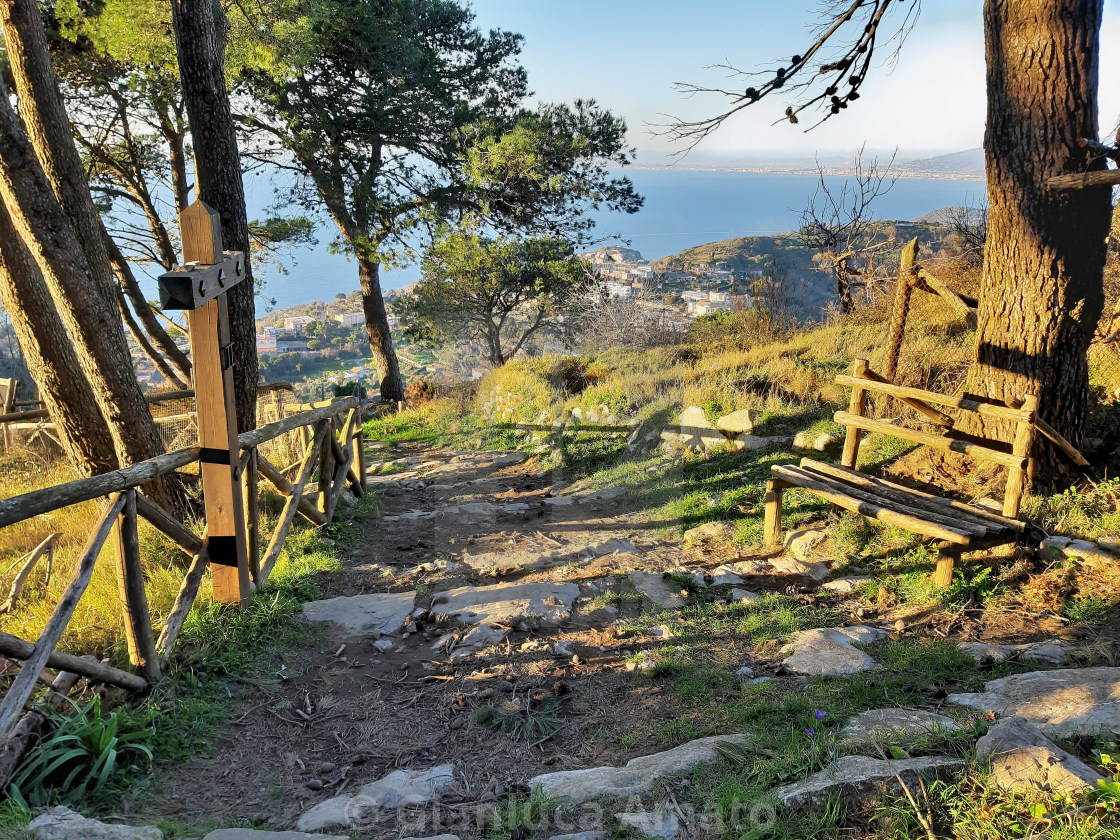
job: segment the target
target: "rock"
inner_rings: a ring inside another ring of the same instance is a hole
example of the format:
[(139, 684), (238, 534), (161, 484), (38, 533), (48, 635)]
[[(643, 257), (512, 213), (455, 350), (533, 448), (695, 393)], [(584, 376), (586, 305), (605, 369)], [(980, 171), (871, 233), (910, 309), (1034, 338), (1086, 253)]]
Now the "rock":
[(744, 583), (744, 579), (737, 574), (728, 566), (724, 565), (712, 570), (712, 576), (711, 585), (715, 586), (726, 585), (736, 585)]
[(1000, 662), (1013, 658), (1043, 662), (1056, 665), (1062, 663), (1070, 647), (1059, 640), (1053, 639), (1049, 641), (1004, 645), (982, 642), (962, 642), (959, 647), (974, 657), (978, 663)]
[(1001, 662), (1009, 658), (1014, 652), (1013, 646), (995, 644), (983, 642), (964, 642), (957, 645), (960, 649), (970, 654), (979, 663), (989, 662), (996, 663)]
[(421, 838), (415, 837), (403, 838), (403, 840), (460, 840), (459, 835), (449, 834), (441, 834), (426, 838)]
[[(499, 644), (507, 638), (508, 631), (504, 629), (496, 629), (483, 624), (478, 624), (471, 628), (459, 641), (451, 652), (451, 661), (458, 661), (486, 648)], [(454, 637), (450, 634), (446, 634), (433, 644), (432, 648), (437, 650), (445, 647)]]
[(566, 506), (574, 504), (575, 500), (570, 497), (561, 496), (559, 497), (547, 497), (543, 499), (544, 504), (551, 506)]
[(454, 769), (452, 765), (442, 765), (422, 771), (398, 770), (373, 783), (365, 785), (352, 795), (341, 795), (322, 802), (310, 809), (299, 818), (296, 828), (302, 831), (315, 831), (337, 827), (345, 828), (375, 821), (381, 811), (402, 806), (419, 806), (428, 804), (438, 795), (450, 789), (454, 783)]
[(392, 634), (402, 629), (407, 618), (414, 606), (416, 591), (400, 593), (379, 593), (351, 596), (344, 596), (318, 601), (304, 603), (302, 609), (303, 618), (313, 622), (331, 622), (352, 633), (365, 633), (375, 629), (381, 634)]
[(799, 782), (779, 788), (774, 792), (781, 804), (792, 810), (821, 806), (838, 795), (849, 801), (862, 801), (889, 792), (902, 792), (895, 775), (898, 774), (908, 786), (916, 786), (919, 779), (926, 779), (963, 765), (963, 761), (942, 757), (927, 757), (890, 761), (861, 756), (847, 756), (839, 759), (825, 769)]
[(684, 606), (685, 601), (679, 593), (679, 587), (670, 581), (664, 580), (660, 573), (639, 571), (628, 573), (628, 580), (638, 591), (658, 606), (667, 609), (676, 609)]
[(993, 711), (1001, 715), (1021, 717), (1035, 724), (1049, 737), (1065, 737), (1083, 733), (1095, 735), (1102, 730), (1120, 733), (1120, 667), (1099, 667), (1023, 673), (989, 681), (983, 693), (965, 693), (948, 695), (951, 702), (984, 712)]
[(737, 450), (744, 451), (755, 451), (768, 447), (772, 442), (772, 438), (753, 435), (748, 433), (736, 436), (734, 442), (734, 446)]
[(926, 711), (895, 708), (887, 708), (867, 711), (857, 715), (848, 722), (839, 733), (841, 739), (850, 743), (885, 742), (895, 742), (901, 738), (949, 732), (959, 731), (960, 727), (949, 717)]
[(801, 431), (796, 434), (793, 439), (793, 447), (800, 449), (811, 449), (816, 438), (817, 437), (808, 431)]
[(753, 432), (754, 426), (754, 412), (749, 409), (742, 409), (720, 417), (716, 422), (717, 428), (734, 436)]
[(715, 428), (708, 419), (706, 413), (702, 407), (693, 405), (684, 409), (680, 415), (678, 423), (682, 428), (687, 427), (698, 429), (710, 429)]
[(571, 658), (575, 653), (571, 646), (572, 642), (567, 640), (556, 642), (553, 652), (554, 656), (564, 658)]
[(822, 584), (821, 588), (828, 591), (846, 594), (850, 594), (860, 587), (865, 582), (872, 579), (868, 576), (846, 576), (828, 581)]
[(618, 553), (619, 554), (636, 554), (640, 553), (639, 549), (629, 540), (624, 538), (612, 538), (600, 544), (586, 547), (588, 552), (597, 557)]
[(762, 597), (757, 593), (736, 587), (732, 589), (730, 594), (733, 602), (753, 603), (759, 601)]
[(824, 433), (815, 437), (813, 441), (813, 449), (822, 452), (837, 442), (836, 438), (832, 434)]
[(570, 558), (570, 552), (560, 549), (543, 554), (531, 551), (503, 551), (463, 556), (463, 562), (472, 569), (484, 572), (490, 570), (494, 570), (501, 574), (520, 571), (544, 569), (564, 563)]
[(27, 836), (34, 840), (163, 840), (163, 833), (156, 827), (133, 827), (125, 825), (109, 824), (89, 819), (65, 807), (59, 806), (51, 809), (33, 820), (28, 827)]
[(327, 835), (319, 833), (313, 834), (295, 831), (274, 831), (240, 828), (222, 829), (211, 832), (205, 836), (202, 840), (349, 840), (345, 835)]
[(709, 421), (703, 409), (697, 406), (690, 406), (680, 414), (677, 444), (694, 448), (709, 449), (722, 447), (728, 445), (728, 441), (724, 434)]
[(395, 643), (393, 640), (387, 639), (379, 639), (373, 643), (373, 647), (382, 653), (385, 653), (392, 649)]
[(886, 631), (865, 626), (855, 626), (842, 628), (805, 630), (795, 633), (781, 652), (787, 657), (784, 663), (790, 670), (803, 675), (848, 675), (879, 668), (878, 664), (865, 652), (852, 646), (852, 642), (871, 644), (888, 635)]
[(1085, 540), (1078, 540), (1060, 536), (1049, 538), (1043, 541), (1040, 547), (1052, 559), (1064, 559), (1075, 558), (1090, 566), (1099, 565), (1114, 566), (1120, 558), (1120, 546), (1106, 543), (1097, 543)]
[(736, 670), (735, 675), (741, 678), (750, 678), (754, 676), (754, 672), (752, 668), (748, 666), (743, 666)]
[(825, 541), (828, 535), (825, 530), (816, 528), (793, 531), (788, 534), (785, 541), (783, 550), (802, 562), (810, 562), (814, 556), (814, 549)]
[(582, 832), (552, 836), (549, 840), (604, 840), (608, 836), (608, 832), (600, 830), (590, 830)]
[(505, 583), (482, 587), (461, 587), (435, 594), (431, 608), (433, 615), (453, 617), (463, 623), (509, 626), (515, 626), (523, 622), (538, 623), (548, 626), (558, 626), (570, 618), (572, 605), (579, 594), (579, 587), (575, 583)]
[(669, 750), (633, 759), (621, 768), (607, 766), (578, 770), (562, 771), (536, 776), (527, 783), (529, 789), (534, 790), (539, 786), (546, 796), (567, 799), (576, 804), (602, 795), (625, 797), (650, 791), (660, 777), (686, 771), (701, 764), (709, 764), (717, 760), (719, 744), (743, 744), (748, 741), (746, 735), (727, 735), (698, 739)]
[(830, 573), (828, 566), (820, 562), (805, 562), (792, 557), (776, 557), (768, 561), (769, 566), (776, 574), (796, 575), (810, 578), (815, 581), (823, 581)]
[(991, 778), (997, 785), (1016, 793), (1032, 793), (1041, 790), (1057, 793), (1076, 793), (1093, 786), (1102, 775), (1047, 739), (1037, 727), (1017, 716), (998, 721), (976, 744), (977, 759), (991, 763)]
[(728, 523), (720, 522), (709, 522), (685, 531), (683, 536), (686, 543), (693, 542), (701, 542), (709, 540), (730, 541), (734, 539), (736, 531), (734, 527)]
[(615, 814), (616, 819), (623, 825), (636, 831), (653, 840), (673, 840), (680, 833), (681, 827), (679, 819), (676, 814), (670, 811), (632, 813), (624, 812)]

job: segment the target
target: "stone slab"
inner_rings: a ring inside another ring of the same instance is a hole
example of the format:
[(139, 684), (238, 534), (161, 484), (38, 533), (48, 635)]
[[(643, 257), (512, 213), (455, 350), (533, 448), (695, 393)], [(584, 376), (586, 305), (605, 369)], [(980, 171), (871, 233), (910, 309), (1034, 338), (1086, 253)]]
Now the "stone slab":
[(998, 721), (975, 745), (978, 760), (990, 762), (992, 780), (1001, 787), (1016, 793), (1029, 794), (1040, 790), (1055, 793), (1077, 793), (1094, 786), (1102, 776), (1093, 769), (1049, 740), (1035, 725), (1015, 716)]
[(302, 609), (302, 615), (306, 620), (314, 622), (330, 622), (350, 632), (365, 633), (377, 629), (382, 635), (394, 634), (402, 629), (406, 619), (413, 609), (416, 596), (415, 590), (401, 593), (375, 593), (353, 596), (345, 596), (304, 603)]
[(652, 840), (674, 840), (681, 831), (680, 821), (676, 814), (670, 811), (632, 813), (628, 812), (616, 813), (615, 817), (622, 825), (634, 830)]
[(461, 587), (438, 593), (433, 598), (431, 609), (433, 614), (452, 617), (463, 623), (509, 626), (528, 621), (556, 627), (570, 619), (572, 606), (579, 594), (579, 588), (577, 584), (544, 582), (538, 583), (514, 582), (481, 587)]
[(667, 609), (676, 609), (684, 606), (685, 600), (680, 594), (680, 587), (671, 581), (664, 580), (660, 573), (639, 571), (628, 573), (628, 580), (639, 592), (660, 607)]
[(803, 576), (819, 582), (827, 578), (830, 573), (828, 566), (820, 562), (806, 562), (793, 557), (782, 556), (769, 559), (769, 567), (777, 574)]
[(849, 594), (855, 591), (863, 584), (872, 579), (868, 576), (846, 576), (827, 581), (822, 585), (821, 589), (828, 591), (844, 594)]
[(362, 786), (355, 794), (337, 796), (315, 805), (299, 818), (296, 828), (301, 831), (312, 832), (333, 828), (344, 828), (367, 824), (376, 820), (382, 811), (399, 807), (427, 805), (438, 795), (452, 788), (454, 784), (454, 769), (452, 765), (441, 765), (422, 771), (397, 770), (375, 782)]
[(55, 807), (35, 818), (28, 827), (27, 836), (34, 840), (163, 840), (163, 833), (156, 827), (137, 827), (105, 823), (87, 818), (65, 807)]
[(855, 716), (840, 731), (841, 739), (850, 742), (887, 742), (902, 738), (957, 731), (961, 728), (949, 717), (924, 710), (913, 710), (897, 708), (886, 708), (866, 711)]
[(1080, 734), (1096, 735), (1102, 730), (1120, 733), (1120, 667), (1099, 667), (1094, 668), (1028, 672), (988, 681), (984, 692), (952, 694), (948, 698), (951, 702), (983, 712), (993, 711), (1002, 716), (1019, 716), (1036, 725), (1047, 737), (1064, 737)]
[(327, 835), (319, 833), (310, 833), (294, 831), (271, 831), (242, 828), (234, 828), (230, 829), (221, 829), (208, 833), (202, 840), (349, 840), (349, 835)]
[(888, 792), (900, 792), (896, 772), (908, 786), (915, 785), (919, 779), (927, 779), (964, 765), (962, 761), (944, 757), (927, 757), (890, 761), (861, 756), (847, 756), (839, 759), (827, 768), (799, 782), (778, 788), (774, 794), (784, 806), (793, 810), (820, 807), (838, 795), (849, 801), (859, 801)]
[(719, 745), (747, 743), (747, 735), (726, 735), (698, 739), (666, 751), (632, 759), (623, 767), (608, 766), (543, 774), (528, 780), (529, 790), (540, 788), (546, 796), (566, 799), (577, 804), (599, 796), (626, 797), (650, 791), (658, 779), (668, 775), (684, 772), (702, 764), (710, 764), (717, 759)]
[(854, 647), (852, 643), (871, 644), (885, 637), (887, 633), (881, 629), (858, 625), (853, 627), (812, 629), (795, 633), (781, 652), (787, 657), (784, 663), (790, 670), (803, 675), (822, 675), (827, 676), (846, 675), (877, 669), (879, 665), (865, 652)]

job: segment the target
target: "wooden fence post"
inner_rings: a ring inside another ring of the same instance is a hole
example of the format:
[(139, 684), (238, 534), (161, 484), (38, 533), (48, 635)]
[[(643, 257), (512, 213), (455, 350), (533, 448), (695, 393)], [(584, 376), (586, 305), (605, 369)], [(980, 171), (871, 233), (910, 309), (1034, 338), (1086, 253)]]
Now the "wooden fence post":
[(138, 520), (137, 514), (136, 489), (125, 491), (123, 509), (114, 526), (114, 537), (118, 586), (124, 615), (125, 630), (131, 662), (153, 686), (161, 677), (159, 659), (156, 650), (145, 586), (137, 528)]
[(919, 248), (918, 239), (914, 238), (903, 249), (901, 259), (887, 342), (887, 356), (885, 364), (885, 377), (893, 383), (896, 375), (906, 324), (910, 310), (915, 274), (915, 265)]
[[(851, 469), (855, 468), (862, 435), (861, 429), (849, 425), (846, 431), (843, 453), (841, 461), (842, 465)], [(850, 413), (862, 417), (866, 413), (867, 391), (863, 388), (853, 385), (849, 408)], [(865, 379), (868, 372), (869, 366), (867, 359), (858, 358), (853, 361), (851, 376), (855, 379)]]
[[(226, 293), (220, 293), (198, 307), (187, 310), (201, 452), (200, 470), (203, 480), (209, 554), (212, 571), (214, 596), (219, 602), (247, 604), (250, 593), (248, 556), (243, 499), (236, 473), (239, 459), (232, 366), (229, 358), (230, 332)], [(200, 202), (196, 202), (180, 214), (184, 261), (205, 266), (229, 262), (224, 256), (218, 213)], [(232, 285), (235, 278), (226, 280)]]
[(246, 527), (249, 570), (252, 581), (259, 587), (261, 586), (260, 575), (260, 522), (259, 499), (259, 455), (257, 447), (250, 447), (243, 477), (243, 484), (245, 495)]
[(335, 431), (335, 422), (333, 417), (327, 419), (327, 429), (323, 439), (319, 462), (319, 480), (318, 484), (319, 496), (318, 507), (330, 523), (331, 517), (330, 503), (331, 487), (331, 479), (333, 475), (333, 443)]
[[(1035, 435), (1034, 416), (1038, 410), (1039, 398), (1035, 395), (1028, 395), (1024, 401), (1022, 408), (1029, 413), (1029, 418), (1018, 422), (1011, 454), (1018, 457), (1030, 457)], [(1008, 476), (1003, 507), (1003, 515), (1010, 518), (1018, 518), (1023, 493), (1033, 471), (1029, 461), (1027, 469), (1016, 466), (1010, 468)]]
[(364, 495), (366, 484), (366, 478), (364, 454), (364, 434), (362, 422), (361, 403), (359, 398), (359, 402), (355, 409), (355, 427), (352, 442), (354, 452), (353, 461), (361, 490), (360, 495)]

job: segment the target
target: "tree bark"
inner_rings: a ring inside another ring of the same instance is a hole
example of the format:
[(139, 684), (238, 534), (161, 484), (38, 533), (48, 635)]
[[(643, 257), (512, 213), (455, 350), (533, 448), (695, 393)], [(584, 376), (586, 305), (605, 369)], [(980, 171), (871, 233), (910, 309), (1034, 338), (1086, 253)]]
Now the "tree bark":
[(379, 281), (379, 263), (360, 256), (358, 262), (366, 329), (380, 380), (381, 398), (383, 402), (396, 402), (404, 399), (404, 386), (388, 323), (388, 315)]
[[(38, 4), (32, 0), (0, 0), (0, 18), (24, 123), (15, 115), (5, 90), (0, 95), (0, 191), (14, 225), (36, 260), (78, 351), (78, 357), (112, 435), (119, 460), (127, 465), (162, 453), (161, 440), (136, 379), (115, 300), (115, 283), (104, 245), (104, 229), (92, 200), (47, 50)], [(151, 489), (165, 504), (174, 504), (174, 495), (162, 487)]]
[(246, 278), (227, 294), (235, 366), (234, 371), (238, 431), (246, 431), (256, 426), (258, 363), (256, 348), (255, 291), (249, 254), (250, 245), (240, 157), (223, 70), (225, 21), (219, 3), (208, 0), (172, 0), (172, 24), (174, 29), (181, 82), (194, 144), (197, 197), (220, 213), (224, 248), (245, 251)]
[(162, 354), (152, 343), (148, 336), (137, 322), (130, 309), (126, 298), (122, 289), (117, 288), (118, 307), (127, 329), (146, 356), (151, 360), (161, 374), (177, 389), (185, 390), (191, 388), (189, 382), (183, 380), (169, 364)]
[(13, 225), (5, 205), (0, 201), (0, 300), (9, 316), (31, 374), (69, 457), (83, 474), (89, 475), (116, 470), (119, 466), (112, 436), (82, 369), (76, 352), (37, 264)]
[(129, 263), (114, 240), (106, 235), (109, 254), (121, 289), (131, 302), (139, 319), (152, 342), (177, 371), (177, 375), (167, 377), (176, 380), (181, 377), (189, 382), (191, 374), (191, 363), (185, 352), (177, 346), (158, 319), (145, 298)]
[[(985, 143), (989, 201), (989, 221), (979, 308), (977, 356), (966, 381), (967, 392), (1004, 401), (1020, 401), (1030, 393), (1040, 396), (1040, 415), (1077, 446), (1081, 442), (1089, 400), (1087, 350), (1103, 310), (1103, 274), (1110, 217), (1110, 188), (1051, 191), (1044, 186), (1050, 176), (1105, 167), (1103, 159), (1091, 164), (1087, 153), (1078, 147), (1079, 138), (1097, 138), (1099, 34), (1103, 10), (1103, 0), (986, 0), (984, 10), (987, 58), (988, 117)], [(1038, 478), (1056, 478), (1064, 466), (1055, 449), (1040, 437), (1036, 450)], [(1012, 429), (986, 426), (981, 431), (1010, 442)]]

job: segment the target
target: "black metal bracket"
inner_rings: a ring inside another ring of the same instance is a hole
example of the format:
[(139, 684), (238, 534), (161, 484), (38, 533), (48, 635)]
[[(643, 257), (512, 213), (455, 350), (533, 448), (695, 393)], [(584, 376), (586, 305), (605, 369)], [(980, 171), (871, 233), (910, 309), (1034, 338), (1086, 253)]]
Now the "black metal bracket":
[(208, 551), (210, 562), (215, 565), (234, 567), (238, 567), (237, 550), (237, 540), (235, 536), (208, 536), (207, 541)]

